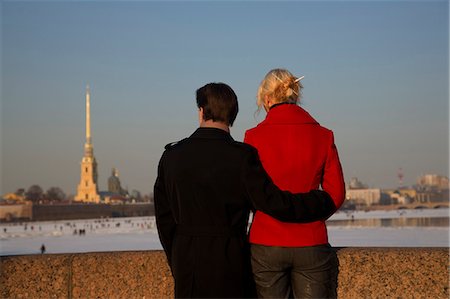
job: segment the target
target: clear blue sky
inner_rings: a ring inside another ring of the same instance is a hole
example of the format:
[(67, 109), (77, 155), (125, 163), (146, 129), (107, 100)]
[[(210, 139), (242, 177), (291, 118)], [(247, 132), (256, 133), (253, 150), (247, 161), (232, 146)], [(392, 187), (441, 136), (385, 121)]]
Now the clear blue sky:
[(67, 194), (74, 194), (80, 178), (79, 164), (83, 155), (85, 91), (86, 83), (91, 86), (92, 126), (94, 152), (98, 161), (100, 190), (105, 190), (112, 167), (117, 167), (123, 186), (146, 193), (152, 192), (158, 162), (165, 144), (190, 135), (198, 126), (194, 90), (209, 82), (224, 82), (231, 85), (239, 97), (240, 112), (231, 133), (240, 142), (246, 129), (254, 126), (264, 118), (264, 112), (255, 117), (255, 94), (260, 81), (271, 68), (282, 67), (299, 76), (305, 75), (303, 107), (323, 125), (333, 130), (347, 182), (354, 176), (371, 186), (385, 188), (397, 186), (397, 170), (403, 167), (405, 184), (413, 184), (419, 175), (431, 172), (448, 176), (449, 158), (449, 1), (222, 1), (159, 2), (155, 1), (48, 1), (2, 1), (1, 6), (1, 80), (1, 194), (39, 183), (45, 190), (52, 186), (60, 186)]

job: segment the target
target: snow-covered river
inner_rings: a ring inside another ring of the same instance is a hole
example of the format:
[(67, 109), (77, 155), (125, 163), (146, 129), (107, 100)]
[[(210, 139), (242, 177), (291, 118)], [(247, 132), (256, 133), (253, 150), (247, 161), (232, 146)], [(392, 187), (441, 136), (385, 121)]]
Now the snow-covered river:
[[(46, 245), (46, 253), (68, 253), (162, 249), (157, 232), (154, 217), (135, 217), (133, 218), (121, 218), (78, 220), (52, 221), (5, 224), (0, 224), (0, 255), (39, 254), (42, 244)], [(449, 247), (449, 209), (425, 210), (419, 210), (385, 211), (357, 212), (349, 213), (339, 212), (332, 216), (328, 222), (329, 240), (332, 246), (341, 247), (357, 246), (362, 247)]]

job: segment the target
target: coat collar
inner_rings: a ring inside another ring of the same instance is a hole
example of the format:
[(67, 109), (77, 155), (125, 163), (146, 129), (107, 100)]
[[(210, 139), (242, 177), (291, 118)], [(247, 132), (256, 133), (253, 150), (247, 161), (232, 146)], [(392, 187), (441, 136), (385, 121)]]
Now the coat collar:
[(224, 140), (233, 141), (233, 139), (229, 133), (223, 130), (217, 128), (201, 127), (200, 127), (196, 129), (196, 131), (189, 137), (191, 138), (212, 139), (220, 139)]
[(275, 124), (273, 123), (282, 124), (318, 124), (318, 122), (305, 110), (296, 104), (286, 103), (281, 104), (277, 104), (270, 109), (266, 116), (265, 120), (260, 124)]

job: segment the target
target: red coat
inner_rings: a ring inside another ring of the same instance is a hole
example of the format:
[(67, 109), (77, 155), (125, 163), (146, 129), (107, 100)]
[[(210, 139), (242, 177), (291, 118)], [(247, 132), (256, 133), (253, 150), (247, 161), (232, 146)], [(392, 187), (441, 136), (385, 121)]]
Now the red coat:
[[(295, 104), (282, 104), (272, 107), (269, 111), (265, 120), (255, 127), (246, 131), (244, 142), (257, 148), (262, 164), (276, 185), (281, 189), (296, 193), (307, 192), (320, 186), (331, 196), (337, 208), (341, 206), (345, 197), (345, 184), (342, 170), (334, 140), (333, 132), (321, 126), (303, 109)], [(258, 210), (254, 217), (250, 232), (250, 243), (272, 246), (297, 247), (318, 245), (328, 243), (327, 229), (324, 221), (319, 221), (301, 224), (281, 222)]]

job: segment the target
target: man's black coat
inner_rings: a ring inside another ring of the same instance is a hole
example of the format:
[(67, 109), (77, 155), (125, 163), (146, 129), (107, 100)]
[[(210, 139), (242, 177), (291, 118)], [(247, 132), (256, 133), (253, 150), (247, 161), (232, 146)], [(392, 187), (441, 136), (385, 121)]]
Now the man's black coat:
[(175, 280), (175, 298), (194, 298), (207, 297), (212, 298), (255, 297), (252, 279), (247, 231), (250, 210), (258, 209), (282, 221), (307, 222), (325, 218), (332, 214), (335, 208), (331, 199), (325, 192), (316, 190), (309, 193), (293, 195), (288, 192), (280, 191), (272, 182), (262, 167), (255, 149), (248, 145), (233, 140), (229, 133), (217, 128), (199, 128), (189, 137), (177, 143), (168, 145), (161, 158), (158, 168), (158, 175), (154, 188), (154, 196), (156, 219), (159, 236)]

